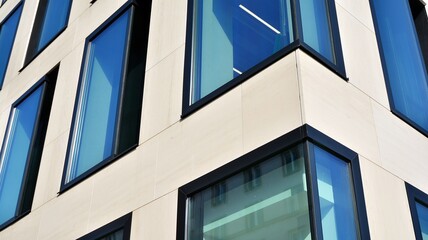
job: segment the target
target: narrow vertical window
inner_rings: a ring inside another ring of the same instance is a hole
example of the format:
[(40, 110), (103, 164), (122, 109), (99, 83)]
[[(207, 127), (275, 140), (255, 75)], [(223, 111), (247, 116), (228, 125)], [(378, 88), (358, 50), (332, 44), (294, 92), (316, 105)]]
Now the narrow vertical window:
[(75, 182), (133, 148), (138, 144), (139, 130), (142, 100), (143, 84), (149, 13), (149, 6), (145, 5), (141, 11), (132, 2), (128, 7), (122, 8), (105, 24), (88, 37), (82, 68), (81, 79), (75, 109), (73, 124), (71, 131), (68, 152), (63, 181), (63, 185), (68, 185), (71, 181)]
[(409, 203), (413, 224), (416, 240), (428, 240), (428, 195), (407, 183), (406, 182), (406, 187)]
[(5, 76), (9, 61), (18, 26), (19, 21), (23, 6), (21, 2), (18, 7), (8, 16), (4, 22), (0, 23), (0, 81), (0, 90), (2, 86)]
[(187, 29), (192, 32), (187, 38), (186, 73), (185, 80), (190, 92), (185, 91), (184, 102), (185, 108), (198, 103), (203, 99), (212, 99), (238, 83), (238, 79), (243, 80), (279, 58), (300, 47), (312, 53), (319, 60), (344, 75), (344, 68), (336, 19), (334, 1), (328, 0), (270, 0), (262, 1), (240, 0), (223, 1), (209, 0), (189, 0), (191, 24)]
[[(428, 135), (428, 113), (427, 109), (428, 101), (428, 82), (426, 64), (422, 54), (417, 32), (416, 32), (414, 20), (408, 0), (385, 1), (371, 0), (371, 4), (376, 30), (380, 53), (382, 57), (383, 68), (388, 90), (392, 111), (424, 133)], [(428, 25), (426, 18), (418, 21), (418, 25)]]
[(60, 32), (66, 28), (67, 23), (71, 6), (72, 0), (40, 0), (33, 29), (27, 54), (26, 58), (26, 62), (30, 61), (52, 41)]
[(13, 105), (3, 143), (0, 158), (0, 228), (15, 220), (30, 211), (37, 178), (38, 170), (44, 142), (51, 105), (56, 77), (58, 69), (55, 69), (45, 77), (34, 87)]
[[(332, 144), (332, 140), (313, 129), (306, 136), (296, 139), (294, 134), (307, 131), (303, 128), (299, 128), (293, 133), (287, 134), (276, 140), (263, 146), (216, 170), (184, 186), (179, 189), (177, 239), (182, 240), (227, 239), (259, 239), (272, 240), (283, 239), (304, 240), (311, 239), (340, 240), (344, 239), (355, 240), (370, 240), (368, 232), (357, 154), (336, 143)], [(221, 204), (211, 204), (218, 195), (212, 194), (212, 189), (220, 184), (227, 185), (224, 192), (228, 199)], [(250, 172), (260, 180), (261, 184), (249, 191), (247, 186), (248, 182), (248, 176)], [(312, 139), (320, 143), (324, 142), (341, 153), (332, 152), (324, 146), (312, 143)]]

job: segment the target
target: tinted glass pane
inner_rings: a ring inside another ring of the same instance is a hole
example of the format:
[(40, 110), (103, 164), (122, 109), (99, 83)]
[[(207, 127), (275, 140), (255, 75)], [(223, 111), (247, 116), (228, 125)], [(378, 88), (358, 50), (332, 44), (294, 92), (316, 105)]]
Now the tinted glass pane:
[(47, 3), (45, 17), (41, 28), (40, 39), (38, 43), (37, 50), (39, 50), (45, 46), (53, 37), (55, 37), (58, 32), (64, 28), (67, 22), (70, 5), (71, 0), (48, 0)]
[(89, 46), (82, 85), (82, 89), (79, 98), (78, 113), (76, 116), (76, 126), (74, 130), (73, 143), (73, 148), (71, 153), (72, 165), (71, 171), (68, 176), (70, 180), (86, 171), (98, 163), (112, 155), (113, 151), (115, 129), (118, 106), (120, 87), (122, 77), (129, 16), (129, 10), (114, 22), (92, 41)]
[(331, 29), (329, 21), (329, 17), (327, 8), (326, 4), (326, 0), (300, 0), (300, 7), (302, 18), (303, 37), (303, 41), (333, 63), (335, 63), (331, 33)]
[(188, 240), (201, 240), (234, 239), (238, 240), (257, 239), (271, 240), (286, 239), (298, 240), (311, 239), (308, 204), (305, 177), (305, 170), (302, 151), (302, 146), (284, 152), (207, 188), (189, 198), (188, 229)]
[(16, 33), (17, 28), (22, 9), (22, 4), (0, 27), (0, 83), (0, 88), (3, 83), (11, 52)]
[(324, 239), (333, 240), (339, 240), (343, 239), (352, 240), (360, 239), (356, 216), (356, 208), (354, 200), (354, 196), (351, 178), (350, 168), (349, 164), (327, 152), (318, 147), (314, 147), (316, 166), (318, 190), (319, 190), (319, 201), (321, 209), (322, 228)]
[(243, 0), (196, 0), (195, 5), (193, 52), (193, 62), (192, 103), (205, 96), (262, 61), (289, 44), (294, 40), (291, 13), (290, 0), (267, 0), (263, 1)]
[(428, 208), (422, 204), (416, 203), (416, 206), (418, 217), (421, 230), (422, 238), (424, 240), (428, 240)]
[(96, 240), (123, 240), (123, 236), (124, 232), (122, 228), (121, 230), (119, 230), (113, 233), (109, 234), (108, 235), (98, 239)]
[(30, 142), (32, 137), (40, 101), (42, 91), (42, 87), (40, 87), (28, 97), (13, 110), (2, 151), (0, 169), (0, 225), (15, 216), (22, 183), (29, 150), (30, 146)]
[(420, 52), (418, 40), (415, 31), (413, 21), (407, 0), (385, 1), (378, 1), (372, 1), (375, 12), (376, 20), (378, 28), (378, 40), (380, 43), (384, 64), (391, 92), (390, 93), (395, 110), (399, 112), (424, 129), (428, 132), (428, 111), (426, 111), (428, 103), (428, 92), (427, 75), (424, 62)]

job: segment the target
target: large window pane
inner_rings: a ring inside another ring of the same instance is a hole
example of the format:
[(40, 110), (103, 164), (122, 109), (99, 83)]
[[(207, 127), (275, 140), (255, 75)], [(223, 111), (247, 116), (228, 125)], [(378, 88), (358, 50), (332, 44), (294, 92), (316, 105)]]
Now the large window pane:
[(69, 15), (72, 0), (40, 0), (30, 41), (28, 51), (26, 58), (26, 62), (30, 61), (43, 49), (66, 27)]
[(188, 240), (243, 239), (263, 239), (267, 240), (288, 239), (311, 239), (309, 214), (302, 145), (275, 156), (257, 165), (244, 170), (239, 173), (201, 191), (189, 198)]
[(193, 103), (205, 96), (268, 57), (294, 40), (291, 18), (290, 0), (274, 0), (262, 1), (240, 0), (203, 0), (195, 1), (194, 51), (193, 92)]
[(12, 14), (0, 27), (0, 84), (0, 88), (2, 86), (6, 72), (9, 60), (13, 45), (20, 17), (22, 10), (22, 3)]
[(327, 4), (326, 0), (300, 0), (300, 7), (302, 19), (303, 41), (323, 56), (333, 63), (337, 62), (334, 57), (332, 36), (332, 32), (329, 20), (329, 15), (326, 4)]
[(95, 38), (89, 45), (78, 107), (78, 115), (76, 118), (76, 126), (73, 135), (73, 148), (71, 154), (71, 168), (68, 176), (68, 180), (75, 178), (102, 161), (112, 155), (113, 151), (117, 118), (118, 107), (126, 48), (128, 23), (130, 15), (128, 10)]
[(428, 101), (428, 87), (426, 67), (420, 50), (419, 43), (408, 2), (408, 0), (384, 1), (372, 1), (372, 5), (377, 26), (378, 34), (377, 34), (384, 67), (384, 71), (390, 90), (389, 94), (392, 101), (392, 108), (399, 113), (424, 130), (428, 132), (428, 113), (427, 109)]
[(17, 211), (20, 194), (24, 176), (25, 169), (29, 152), (30, 144), (33, 134), (37, 113), (42, 91), (42, 87), (39, 87), (36, 91), (29, 96), (26, 100), (13, 109), (9, 127), (7, 133), (5, 144), (1, 157), (0, 174), (0, 224), (1, 224), (14, 217)]
[(428, 209), (426, 206), (419, 203), (416, 203), (416, 208), (419, 221), (420, 228), (422, 237), (423, 240), (428, 240)]
[(324, 239), (333, 240), (339, 240), (343, 239), (352, 240), (360, 239), (356, 215), (356, 209), (354, 197), (354, 192), (351, 179), (350, 164), (315, 146), (314, 149), (317, 173), (317, 180), (319, 196), (318, 197), (321, 213), (323, 235)]
[(48, 0), (46, 4), (47, 4), (44, 17), (40, 35), (40, 39), (38, 43), (37, 50), (39, 50), (45, 46), (52, 38), (56, 36), (59, 31), (60, 31), (66, 26), (68, 18), (68, 14), (71, 4), (71, 0)]

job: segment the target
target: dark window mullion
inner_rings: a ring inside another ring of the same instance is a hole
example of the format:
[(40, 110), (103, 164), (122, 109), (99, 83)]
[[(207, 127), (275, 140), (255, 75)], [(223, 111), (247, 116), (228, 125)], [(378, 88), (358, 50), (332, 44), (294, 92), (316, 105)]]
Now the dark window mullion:
[(289, 0), (291, 1), (292, 9), (292, 13), (293, 13), (292, 17), (293, 25), (294, 37), (294, 41), (301, 41), (302, 31), (303, 33), (302, 21), (300, 9), (300, 0)]
[(344, 69), (345, 69), (344, 62), (341, 45), (338, 22), (337, 17), (335, 5), (335, 1), (330, 0), (326, 0), (326, 3), (328, 11), (328, 15), (332, 40), (332, 46), (333, 52), (334, 50), (333, 56), (335, 60), (334, 64), (336, 64), (341, 71), (345, 72)]
[(306, 141), (304, 144), (304, 153), (306, 169), (306, 176), (308, 196), (309, 210), (310, 211), (311, 233), (312, 240), (323, 240), (322, 227), (321, 215), (320, 204), (318, 199), (319, 193), (318, 188), (316, 168), (315, 157), (313, 146), (310, 142)]

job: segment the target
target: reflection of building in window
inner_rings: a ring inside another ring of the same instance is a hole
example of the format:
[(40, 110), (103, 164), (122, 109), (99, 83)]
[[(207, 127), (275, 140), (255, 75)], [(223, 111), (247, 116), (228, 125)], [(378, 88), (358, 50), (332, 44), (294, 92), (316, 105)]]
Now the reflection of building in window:
[(253, 166), (243, 172), (244, 174), (245, 189), (246, 191), (250, 191), (260, 186), (261, 186), (262, 182), (261, 175), (261, 170), (259, 165), (254, 165), (256, 166)]
[(302, 153), (300, 148), (295, 148), (291, 150), (286, 152), (285, 152), (280, 155), (282, 160), (283, 168), (283, 172), (284, 176), (300, 171), (303, 166), (302, 165), (302, 161), (297, 161), (298, 159), (303, 157), (303, 153)]
[(217, 206), (222, 204), (226, 202), (227, 190), (226, 182), (221, 182), (216, 184), (211, 187), (211, 202), (212, 206)]

